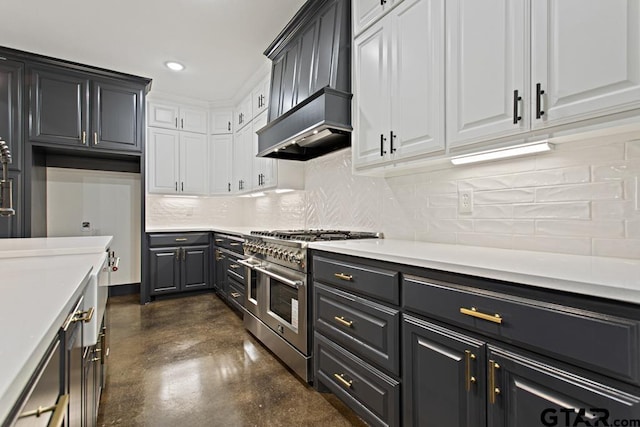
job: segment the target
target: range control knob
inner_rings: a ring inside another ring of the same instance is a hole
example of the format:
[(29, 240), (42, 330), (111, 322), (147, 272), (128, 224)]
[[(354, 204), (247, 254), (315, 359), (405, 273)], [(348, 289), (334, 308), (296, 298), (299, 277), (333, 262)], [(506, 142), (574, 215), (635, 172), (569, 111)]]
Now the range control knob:
[(297, 252), (294, 256), (294, 258), (293, 262), (294, 262), (297, 264), (301, 264), (303, 260), (303, 256), (301, 252)]

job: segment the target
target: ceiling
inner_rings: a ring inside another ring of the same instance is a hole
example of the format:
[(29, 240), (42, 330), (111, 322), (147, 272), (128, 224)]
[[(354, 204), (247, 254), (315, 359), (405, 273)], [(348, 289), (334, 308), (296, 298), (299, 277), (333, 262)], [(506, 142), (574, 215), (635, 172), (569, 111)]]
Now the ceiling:
[[(55, 0), (0, 0), (0, 14), (3, 18), (0, 28), (0, 45), (122, 72), (153, 78), (152, 93), (158, 92), (212, 102), (231, 102), (249, 79), (269, 61), (262, 54), (305, 1), (303, 0)], [(181, 62), (187, 68), (180, 72), (170, 71), (163, 63), (170, 60)]]

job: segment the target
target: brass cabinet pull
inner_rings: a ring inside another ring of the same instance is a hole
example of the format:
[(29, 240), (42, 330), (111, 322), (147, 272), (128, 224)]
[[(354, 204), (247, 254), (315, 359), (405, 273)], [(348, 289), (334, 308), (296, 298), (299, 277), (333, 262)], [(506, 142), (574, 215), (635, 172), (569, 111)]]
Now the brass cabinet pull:
[(175, 258), (178, 262), (180, 259), (180, 249), (176, 249), (175, 254)]
[(471, 373), (471, 361), (476, 359), (476, 356), (468, 350), (465, 350), (465, 368), (466, 386), (466, 390), (469, 391), (471, 390), (471, 384), (476, 383), (476, 379)]
[(347, 327), (352, 327), (353, 323), (353, 321), (349, 321), (345, 320), (343, 316), (337, 317), (339, 316), (334, 316), (334, 319), (338, 322)]
[(236, 292), (231, 292), (230, 294), (233, 298), (237, 298), (241, 297), (241, 294)]
[(337, 278), (347, 281), (351, 281), (353, 280), (353, 276), (342, 273), (336, 273), (333, 275)]
[(500, 394), (501, 392), (500, 388), (496, 386), (496, 370), (500, 368), (499, 364), (492, 360), (489, 360), (489, 384), (490, 392), (489, 399), (491, 404), (496, 404), (496, 396)]
[(39, 407), (34, 410), (24, 412), (18, 416), (18, 418), (39, 417), (44, 413), (53, 412), (53, 414), (48, 424), (48, 427), (60, 427), (65, 417), (70, 395), (66, 394), (59, 397), (58, 401), (55, 405), (47, 407)]
[(183, 242), (188, 240), (188, 238), (176, 238), (175, 241), (178, 242)]
[(98, 145), (99, 141), (98, 140), (98, 133), (96, 132), (94, 132), (94, 145)]
[(82, 131), (82, 133), (81, 140), (83, 145), (86, 145), (86, 131)]
[(182, 248), (182, 260), (185, 261), (186, 261), (186, 249), (184, 248)]
[(243, 244), (241, 243), (230, 243), (230, 246), (240, 246)]
[(479, 312), (477, 310), (474, 306), (470, 309), (464, 308), (460, 308), (460, 313), (477, 318), (499, 324), (503, 323), (502, 322), (502, 317), (498, 314), (491, 315)]
[(225, 255), (224, 257), (221, 252), (217, 250), (216, 251), (216, 261), (220, 261), (224, 259), (225, 259)]
[(91, 307), (89, 310), (78, 312), (75, 315), (72, 321), (73, 322), (82, 322), (87, 323), (91, 321), (93, 317), (95, 312), (95, 308)]
[(224, 241), (224, 239), (217, 238), (216, 240), (215, 238), (215, 242), (219, 243)]
[(344, 374), (342, 374), (334, 373), (334, 377), (347, 388), (351, 388), (353, 381), (351, 380), (347, 380), (344, 378)]
[(230, 268), (235, 269), (237, 269), (241, 267), (237, 264), (230, 264)]

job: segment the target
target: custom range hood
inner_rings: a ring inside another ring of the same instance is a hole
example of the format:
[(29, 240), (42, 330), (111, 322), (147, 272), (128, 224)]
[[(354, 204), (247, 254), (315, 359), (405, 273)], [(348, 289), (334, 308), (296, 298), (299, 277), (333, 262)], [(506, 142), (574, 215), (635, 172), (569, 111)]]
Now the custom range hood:
[(272, 68), (268, 124), (258, 131), (258, 156), (296, 160), (307, 160), (350, 145), (351, 141), (351, 0), (308, 0), (264, 53), (272, 62)]

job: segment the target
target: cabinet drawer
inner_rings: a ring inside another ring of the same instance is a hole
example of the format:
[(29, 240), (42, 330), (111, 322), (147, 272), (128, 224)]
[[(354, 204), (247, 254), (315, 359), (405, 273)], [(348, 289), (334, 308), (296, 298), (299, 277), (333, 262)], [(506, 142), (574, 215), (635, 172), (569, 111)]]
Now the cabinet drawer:
[(362, 265), (334, 260), (318, 256), (313, 258), (313, 270), (314, 280), (319, 281), (358, 293), (369, 296), (398, 305), (399, 303), (399, 273), (394, 271)]
[(229, 290), (228, 288), (227, 298), (230, 303), (237, 309), (243, 313), (245, 309), (245, 291), (244, 286), (234, 280), (229, 280), (228, 282)]
[(242, 245), (244, 241), (243, 237), (227, 235), (218, 233), (214, 233), (214, 246), (221, 247), (240, 254), (243, 254), (243, 247)]
[(400, 383), (378, 371), (334, 344), (320, 334), (315, 333), (315, 341), (316, 379), (328, 388), (364, 419), (369, 424), (375, 426), (400, 426)]
[(331, 289), (319, 284), (315, 284), (314, 297), (315, 329), (355, 354), (369, 362), (396, 375), (400, 375), (399, 360), (399, 334), (400, 316), (399, 311), (338, 290)]
[(238, 263), (238, 257), (232, 255), (228, 255), (228, 261), (226, 265), (227, 267), (227, 275), (231, 278), (238, 281), (243, 284), (246, 283), (246, 272), (247, 268)]
[(203, 245), (209, 244), (209, 233), (163, 233), (159, 234), (149, 234), (149, 246), (152, 247), (192, 245), (198, 244)]
[(464, 327), (498, 337), (508, 342), (516, 343), (614, 377), (640, 384), (639, 368), (640, 362), (640, 330), (638, 321), (587, 310), (452, 284), (406, 275), (403, 282), (403, 305), (406, 309)]

